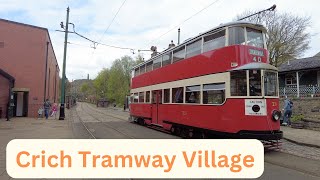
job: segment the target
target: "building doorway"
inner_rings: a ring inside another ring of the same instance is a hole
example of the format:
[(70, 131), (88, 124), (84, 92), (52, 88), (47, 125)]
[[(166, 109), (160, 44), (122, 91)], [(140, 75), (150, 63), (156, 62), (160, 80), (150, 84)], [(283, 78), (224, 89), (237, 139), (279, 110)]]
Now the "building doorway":
[(28, 100), (29, 92), (14, 92), (14, 101), (13, 116), (18, 117), (27, 117), (28, 113)]

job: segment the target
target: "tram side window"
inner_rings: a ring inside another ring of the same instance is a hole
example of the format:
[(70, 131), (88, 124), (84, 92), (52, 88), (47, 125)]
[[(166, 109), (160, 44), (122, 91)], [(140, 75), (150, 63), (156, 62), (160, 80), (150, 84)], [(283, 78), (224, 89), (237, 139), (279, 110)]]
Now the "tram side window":
[(200, 103), (200, 85), (195, 85), (197, 86), (187, 86), (186, 89), (186, 103)]
[(162, 67), (167, 65), (171, 64), (172, 54), (172, 52), (170, 52), (168, 53), (164, 55), (163, 55), (162, 59), (163, 57), (162, 62)]
[(245, 44), (244, 28), (242, 27), (232, 27), (228, 28), (229, 30), (229, 45)]
[(260, 96), (262, 95), (261, 88), (261, 70), (249, 70), (249, 84), (250, 96)]
[(161, 61), (162, 57), (161, 56), (157, 58), (153, 61), (153, 70), (157, 69), (161, 67)]
[(231, 75), (231, 96), (247, 96), (247, 86), (246, 71), (234, 71), (230, 73)]
[(131, 93), (130, 100), (130, 102), (134, 102), (134, 95), (135, 94)]
[(178, 49), (173, 51), (173, 63), (177, 62), (184, 59), (185, 55), (185, 48), (184, 46)]
[(138, 93), (134, 93), (134, 98), (133, 96), (134, 100), (133, 101), (134, 103), (138, 103)]
[(191, 43), (192, 44), (188, 44), (186, 50), (186, 56), (187, 58), (190, 57), (197, 55), (201, 53), (201, 45), (202, 39), (200, 39), (196, 41)]
[(205, 52), (216, 49), (220, 48), (225, 46), (225, 30), (221, 31), (204, 37), (203, 52)]
[(146, 72), (152, 71), (153, 61), (149, 62), (146, 64)]
[(146, 103), (150, 103), (150, 91), (146, 91)]
[(225, 100), (225, 83), (215, 83), (213, 84), (204, 84), (203, 87), (203, 104), (222, 104)]
[(138, 76), (140, 71), (139, 68), (139, 67), (135, 69), (134, 76)]
[(139, 103), (144, 103), (144, 92), (140, 92), (139, 95)]
[(170, 103), (170, 89), (164, 89), (164, 101), (162, 102), (166, 103)]
[(146, 67), (147, 66), (144, 65), (140, 66), (140, 74), (141, 74), (145, 73), (145, 69)]
[(264, 71), (264, 88), (265, 96), (278, 96), (278, 92), (277, 85), (278, 83), (277, 74), (276, 72), (268, 71)]
[(173, 88), (172, 91), (172, 103), (183, 103), (183, 95), (184, 95), (183, 91), (183, 87), (178, 87), (180, 88)]

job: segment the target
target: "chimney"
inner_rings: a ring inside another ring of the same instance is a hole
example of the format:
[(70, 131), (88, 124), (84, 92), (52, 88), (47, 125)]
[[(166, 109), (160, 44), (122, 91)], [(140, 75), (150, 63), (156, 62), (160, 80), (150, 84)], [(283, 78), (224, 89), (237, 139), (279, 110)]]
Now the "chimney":
[(87, 74), (87, 80), (89, 80), (89, 74)]

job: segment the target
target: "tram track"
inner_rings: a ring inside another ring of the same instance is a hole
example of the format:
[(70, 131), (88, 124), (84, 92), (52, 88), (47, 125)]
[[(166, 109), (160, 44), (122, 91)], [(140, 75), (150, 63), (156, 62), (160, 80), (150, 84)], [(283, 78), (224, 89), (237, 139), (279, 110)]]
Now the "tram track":
[[(112, 126), (101, 120), (89, 112), (84, 109), (86, 108), (83, 108), (83, 104), (80, 104), (81, 111), (84, 112), (95, 120), (99, 122), (110, 129), (111, 129), (124, 136), (130, 139), (137, 139), (133, 136), (129, 135), (128, 134), (121, 131), (113, 126)], [(85, 127), (88, 132), (93, 136), (94, 136), (87, 126), (86, 127), (85, 122), (81, 119), (79, 115), (78, 114), (79, 119)], [(122, 121), (126, 121), (122, 119), (117, 117), (108, 115), (110, 117), (111, 117), (122, 120)], [(107, 115), (103, 113), (102, 113), (100, 114)], [(95, 139), (97, 139), (96, 136)], [(89, 107), (88, 105), (87, 107)], [(97, 110), (96, 112), (98, 112)]]
[[(90, 133), (90, 135), (93, 139), (97, 139), (92, 133), (89, 129), (85, 124), (82, 119), (79, 115), (78, 111), (74, 110), (76, 111), (76, 115), (79, 120), (88, 133), (89, 135)], [(72, 114), (73, 111), (70, 112), (72, 113), (71, 116), (73, 116), (73, 112)], [(80, 107), (82, 105), (81, 103)]]

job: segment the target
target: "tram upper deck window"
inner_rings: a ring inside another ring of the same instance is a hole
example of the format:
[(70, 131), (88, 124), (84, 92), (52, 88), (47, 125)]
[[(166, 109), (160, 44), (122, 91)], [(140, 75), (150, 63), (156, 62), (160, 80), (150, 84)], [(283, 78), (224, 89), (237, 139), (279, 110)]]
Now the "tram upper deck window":
[(187, 86), (186, 89), (186, 93), (185, 91), (186, 97), (186, 103), (200, 103), (200, 85), (195, 85), (197, 86)]
[(231, 75), (231, 96), (247, 96), (247, 83), (246, 72), (245, 70), (243, 71), (234, 71), (230, 73)]
[(152, 71), (153, 61), (149, 62), (146, 64), (146, 72)]
[(134, 76), (138, 76), (140, 72), (140, 71), (139, 67), (137, 67), (134, 72)]
[(154, 60), (153, 61), (153, 70), (157, 69), (161, 67), (161, 63), (162, 57), (161, 56), (159, 57)]
[(187, 58), (190, 57), (197, 55), (201, 53), (201, 47), (202, 39), (200, 39), (187, 45), (186, 52), (186, 56)]
[(140, 74), (142, 74), (146, 72), (146, 65), (145, 64), (141, 66), (140, 67)]
[(263, 48), (264, 46), (263, 36), (262, 31), (254, 29), (247, 27), (246, 26), (247, 36), (247, 45), (254, 46), (254, 47)]
[(241, 44), (245, 44), (245, 40), (244, 29), (243, 27), (230, 27), (228, 28), (229, 34), (229, 43), (227, 44), (232, 45)]
[(278, 82), (277, 73), (272, 71), (264, 71), (264, 90), (265, 96), (278, 96), (278, 90), (277, 86)]
[(167, 65), (171, 64), (172, 54), (172, 52), (168, 52), (170, 53), (166, 53), (166, 54), (162, 56), (162, 67)]
[(205, 52), (216, 49), (220, 48), (225, 46), (225, 30), (223, 30), (207, 36), (205, 38), (204, 36), (203, 52)]
[(261, 88), (261, 70), (249, 70), (249, 86), (250, 96), (260, 96), (262, 95)]
[(185, 55), (185, 46), (182, 47), (173, 51), (173, 63), (177, 62), (184, 59)]

